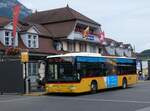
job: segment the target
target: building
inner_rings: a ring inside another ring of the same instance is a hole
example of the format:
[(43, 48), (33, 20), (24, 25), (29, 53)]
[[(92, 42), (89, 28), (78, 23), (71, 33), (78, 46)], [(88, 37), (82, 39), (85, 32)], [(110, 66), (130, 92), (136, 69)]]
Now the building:
[[(68, 7), (56, 9), (45, 11), (40, 12), (36, 12), (30, 16), (25, 19), (25, 20), (29, 22), (33, 22), (41, 25), (47, 29), (52, 35), (53, 36), (54, 46), (56, 50), (61, 50), (69, 52), (87, 52), (102, 53), (102, 55), (122, 56), (126, 56), (131, 57), (133, 54), (133, 50), (131, 45), (129, 44), (123, 44), (122, 42), (118, 42), (109, 38), (106, 38), (104, 42), (101, 45), (100, 43), (98, 35), (97, 36), (98, 32), (101, 32), (101, 25), (98, 23), (87, 17), (67, 6)], [(88, 26), (90, 29), (90, 33), (87, 39), (86, 40), (83, 36), (83, 32)]]
[[(39, 73), (43, 78), (44, 74), (44, 61), (45, 57), (51, 54), (59, 54), (63, 52), (59, 51), (56, 51), (53, 46), (53, 42), (51, 34), (42, 26), (38, 24), (28, 23), (27, 22), (25, 23), (20, 21), (17, 28), (17, 32), (15, 40), (13, 38), (12, 33), (13, 29), (12, 20), (9, 19), (4, 17), (0, 17), (0, 60), (3, 61), (13, 59), (20, 59), (20, 53), (13, 55), (14, 56), (6, 54), (7, 50), (13, 45), (13, 41), (15, 41), (15, 47), (19, 49), (20, 50), (27, 50), (29, 53), (29, 61), (27, 69), (27, 71), (31, 81), (31, 83), (35, 83)], [(40, 72), (39, 70), (40, 68)]]
[(149, 50), (145, 50), (140, 53), (138, 53), (136, 54), (138, 62), (137, 63), (137, 68), (138, 72), (141, 71), (143, 77), (147, 77), (144, 79), (149, 79), (150, 81), (150, 50), (148, 49)]
[[(99, 45), (99, 40), (97, 35), (96, 34), (101, 30), (100, 27), (101, 25), (98, 23), (83, 15), (67, 6), (68, 7), (51, 10), (39, 12), (37, 12), (26, 18), (27, 21), (29, 22), (33, 22), (41, 25), (44, 27), (52, 34), (54, 42), (54, 46), (56, 50), (62, 50), (72, 52), (93, 52), (98, 53)], [(84, 40), (82, 32), (88, 27), (90, 27), (90, 34), (86, 40), (85, 38)]]
[[(32, 84), (34, 84), (39, 76), (44, 77), (44, 64), (45, 66), (44, 60), (47, 55), (60, 54), (66, 53), (69, 52), (84, 52), (101, 53), (102, 55), (111, 56), (125, 56), (129, 57), (133, 56), (133, 50), (131, 45), (129, 44), (123, 44), (122, 42), (118, 42), (109, 38), (105, 38), (105, 40), (101, 44), (99, 38), (98, 33), (101, 32), (101, 24), (98, 23), (67, 6), (67, 7), (56, 9), (46, 11), (36, 12), (29, 16), (23, 21), (19, 21), (19, 23), (17, 29), (17, 35), (15, 39), (13, 40), (12, 31), (13, 29), (12, 20), (9, 19), (4, 17), (0, 17), (0, 56), (1, 60), (12, 57), (5, 54), (5, 53), (9, 47), (13, 45), (13, 42), (15, 41), (15, 46), (22, 50), (27, 50), (29, 53), (29, 62), (27, 65), (28, 74)], [(83, 32), (88, 26), (89, 28), (89, 33), (87, 38), (85, 39), (83, 36)], [(19, 59), (20, 55), (16, 54), (13, 58)]]

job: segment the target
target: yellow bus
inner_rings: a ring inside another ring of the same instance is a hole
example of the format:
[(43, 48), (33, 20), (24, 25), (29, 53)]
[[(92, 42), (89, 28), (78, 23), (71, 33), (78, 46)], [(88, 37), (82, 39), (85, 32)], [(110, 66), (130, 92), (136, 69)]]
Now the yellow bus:
[(47, 93), (75, 93), (90, 92), (94, 93), (102, 89), (118, 87), (126, 88), (130, 85), (134, 85), (137, 81), (136, 66), (136, 58), (119, 57), (101, 56), (101, 54), (89, 53), (67, 53), (69, 54), (48, 56), (46, 62), (47, 60), (46, 72), (45, 76), (46, 82), (45, 88)]

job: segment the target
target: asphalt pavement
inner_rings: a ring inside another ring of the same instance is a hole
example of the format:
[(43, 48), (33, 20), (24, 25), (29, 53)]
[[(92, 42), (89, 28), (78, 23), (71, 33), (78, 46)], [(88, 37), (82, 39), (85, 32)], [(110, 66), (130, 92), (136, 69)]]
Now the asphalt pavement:
[(150, 82), (141, 82), (136, 85), (125, 89), (116, 88), (118, 89), (104, 90), (99, 92), (95, 94), (89, 94), (89, 93), (77, 95), (59, 94), (48, 95), (36, 96), (14, 95), (8, 94), (4, 95), (0, 95), (0, 111), (61, 111), (110, 111), (150, 111)]

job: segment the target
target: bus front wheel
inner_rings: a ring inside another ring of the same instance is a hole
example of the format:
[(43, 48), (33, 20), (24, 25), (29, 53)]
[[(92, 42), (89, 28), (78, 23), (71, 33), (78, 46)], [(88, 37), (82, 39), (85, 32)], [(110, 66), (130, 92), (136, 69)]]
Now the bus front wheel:
[(124, 77), (122, 84), (122, 88), (125, 89), (127, 88), (127, 81)]
[(91, 93), (96, 93), (98, 89), (97, 84), (97, 82), (96, 81), (92, 81), (91, 86)]

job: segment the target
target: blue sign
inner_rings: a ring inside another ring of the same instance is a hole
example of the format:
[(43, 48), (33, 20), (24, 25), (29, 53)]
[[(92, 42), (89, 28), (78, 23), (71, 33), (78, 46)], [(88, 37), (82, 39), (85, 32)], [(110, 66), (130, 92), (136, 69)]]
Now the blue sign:
[(94, 40), (94, 35), (88, 35), (87, 40)]
[(108, 76), (107, 79), (107, 88), (111, 88), (119, 86), (118, 85), (118, 79), (117, 75), (113, 75), (115, 76)]

